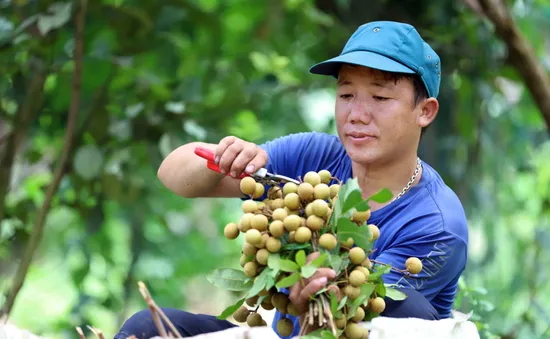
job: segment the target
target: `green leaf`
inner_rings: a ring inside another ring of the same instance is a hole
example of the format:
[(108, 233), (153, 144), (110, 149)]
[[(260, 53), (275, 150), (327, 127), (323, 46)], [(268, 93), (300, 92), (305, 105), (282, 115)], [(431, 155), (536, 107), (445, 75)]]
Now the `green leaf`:
[(289, 243), (287, 244), (282, 246), (281, 251), (285, 251), (300, 250), (302, 249), (306, 250), (311, 249), (311, 244), (309, 243), (302, 244), (294, 243)]
[(327, 254), (325, 253), (321, 253), (320, 256), (313, 260), (312, 261), (309, 265), (311, 265), (318, 268), (322, 266), (324, 266), (323, 265), (327, 258)]
[(362, 304), (369, 299), (369, 295), (364, 295), (362, 294), (354, 300), (351, 304), (350, 309), (348, 313), (347, 320), (351, 319), (357, 310), (361, 305)]
[(237, 310), (242, 306), (246, 299), (244, 298), (243, 298), (239, 300), (234, 304), (226, 308), (221, 314), (217, 316), (218, 319), (223, 320), (224, 320), (230, 316)]
[(252, 287), (247, 294), (247, 298), (253, 297), (265, 289), (268, 283), (268, 278), (270, 277), (271, 271), (269, 268), (265, 268), (256, 279), (255, 279)]
[(365, 283), (360, 286), (361, 294), (361, 295), (365, 295), (369, 297), (370, 298), (375, 289), (375, 284), (367, 283)]
[(350, 210), (356, 205), (362, 201), (362, 195), (361, 190), (357, 189), (351, 191), (345, 200), (342, 208), (341, 213), (345, 213)]
[(310, 264), (306, 265), (301, 268), (301, 273), (303, 277), (307, 279), (311, 277), (317, 270), (317, 267)]
[(338, 309), (338, 302), (336, 293), (332, 290), (331, 289), (329, 293), (330, 297), (330, 306), (331, 312), (333, 315), (336, 314), (336, 313)]
[(339, 240), (344, 241), (351, 237), (354, 241), (356, 245), (364, 249), (364, 250), (368, 250), (372, 247), (372, 243), (369, 241), (370, 237), (370, 231), (366, 225), (359, 226), (351, 221), (350, 219), (345, 217), (341, 217), (338, 221), (337, 226), (337, 235)]
[(369, 200), (362, 200), (361, 202), (356, 205), (355, 204), (355, 209), (360, 212), (362, 212), (366, 211), (370, 209)]
[(377, 285), (376, 283), (375, 291), (377, 295), (378, 296), (384, 298), (386, 295), (386, 289), (384, 284), (382, 283), (378, 283)]
[(328, 258), (329, 264), (331, 268), (335, 271), (337, 275), (340, 273), (343, 268), (343, 259), (338, 255), (329, 255)]
[(280, 269), (280, 261), (281, 261), (279, 253), (269, 253), (268, 258), (268, 267), (273, 270), (272, 276), (275, 277), (279, 273)]
[(385, 188), (378, 192), (367, 199), (368, 200), (372, 200), (379, 203), (384, 203), (391, 200), (393, 197), (393, 195), (389, 189)]
[(278, 289), (283, 288), (285, 288), (293, 285), (298, 282), (301, 278), (301, 277), (300, 273), (296, 272), (285, 278), (281, 280), (275, 285)]
[(400, 301), (398, 300), (403, 300), (407, 298), (407, 295), (404, 293), (398, 290), (388, 286), (386, 286), (386, 297), (387, 297), (393, 300)]
[(301, 267), (305, 265), (306, 261), (306, 255), (304, 250), (301, 250), (297, 252), (295, 258), (296, 263)]
[(347, 295), (346, 297), (345, 295), (340, 301), (340, 303), (338, 305), (338, 310), (340, 310), (345, 306), (348, 299)]
[(228, 290), (233, 291), (243, 291), (248, 289), (252, 286), (252, 282), (248, 276), (246, 276), (242, 270), (233, 269), (229, 268), (223, 268), (221, 269), (217, 269), (208, 275), (207, 275), (206, 279), (215, 286)]
[(291, 273), (298, 272), (300, 268), (296, 263), (290, 260), (286, 259), (281, 259), (280, 262), (280, 270), (282, 271)]
[(391, 270), (391, 266), (389, 265), (377, 265), (374, 272), (373, 273), (369, 275), (368, 280), (370, 282), (377, 281), (382, 275), (387, 273)]

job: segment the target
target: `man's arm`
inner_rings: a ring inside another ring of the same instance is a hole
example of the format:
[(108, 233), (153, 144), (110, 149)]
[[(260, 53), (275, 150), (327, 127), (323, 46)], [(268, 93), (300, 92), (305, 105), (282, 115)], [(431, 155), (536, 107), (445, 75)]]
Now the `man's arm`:
[[(168, 155), (163, 161), (157, 172), (158, 178), (168, 189), (181, 196), (189, 198), (204, 197), (242, 197), (239, 187), (240, 180), (233, 178), (238, 176), (244, 171), (252, 173), (259, 168), (264, 167), (267, 162), (267, 153), (257, 145), (234, 137), (226, 137), (217, 144), (197, 142), (189, 143), (179, 147)], [(207, 168), (205, 159), (201, 158), (194, 153), (195, 147), (202, 147), (207, 148), (215, 152), (220, 169), (226, 173), (230, 173), (233, 177), (213, 171)]]

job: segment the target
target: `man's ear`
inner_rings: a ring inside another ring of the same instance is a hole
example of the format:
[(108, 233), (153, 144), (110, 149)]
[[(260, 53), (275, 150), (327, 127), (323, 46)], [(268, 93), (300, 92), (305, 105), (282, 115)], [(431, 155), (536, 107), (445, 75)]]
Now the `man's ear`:
[(420, 127), (424, 127), (428, 126), (432, 123), (436, 116), (438, 112), (439, 108), (439, 104), (436, 98), (431, 97), (420, 103), (420, 111), (417, 117), (417, 122)]

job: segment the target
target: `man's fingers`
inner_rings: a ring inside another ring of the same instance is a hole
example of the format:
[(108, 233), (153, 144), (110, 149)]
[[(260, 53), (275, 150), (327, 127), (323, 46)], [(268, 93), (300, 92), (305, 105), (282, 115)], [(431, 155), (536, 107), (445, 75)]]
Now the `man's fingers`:
[(255, 156), (248, 164), (245, 169), (246, 172), (251, 174), (258, 170), (266, 165), (268, 161), (268, 157), (266, 152), (260, 149), (259, 149)]
[(240, 154), (243, 149), (243, 143), (236, 141), (226, 148), (226, 149), (220, 157), (218, 166), (223, 173), (229, 173), (233, 163), (236, 157)]
[(306, 262), (309, 263), (314, 260), (320, 256), (320, 252), (312, 252), (314, 253), (310, 253), (306, 258)]
[(223, 154), (227, 148), (237, 140), (237, 138), (233, 136), (229, 136), (220, 140), (220, 141), (216, 147), (215, 152), (215, 164), (219, 164), (220, 159)]
[(257, 152), (255, 145), (251, 147), (250, 144), (242, 150), (233, 161), (231, 165), (230, 172), (232, 176), (237, 177), (242, 173), (245, 168), (250, 162), (256, 156)]
[(298, 297), (298, 299), (295, 305), (301, 312), (305, 311), (308, 302), (310, 297), (320, 290), (326, 286), (328, 281), (326, 277), (322, 277), (317, 279), (311, 280), (301, 291)]

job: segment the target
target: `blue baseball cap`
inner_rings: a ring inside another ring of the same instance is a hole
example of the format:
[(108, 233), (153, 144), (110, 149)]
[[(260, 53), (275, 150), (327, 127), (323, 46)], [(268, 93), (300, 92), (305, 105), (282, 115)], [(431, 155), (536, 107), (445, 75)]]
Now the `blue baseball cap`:
[(336, 57), (317, 64), (310, 68), (310, 72), (314, 74), (331, 75), (337, 78), (340, 67), (344, 63), (363, 66), (384, 71), (414, 74), (418, 74), (421, 78), (430, 97), (438, 97), (441, 74), (441, 64), (439, 56), (421, 37), (415, 28), (408, 24), (390, 21), (376, 21), (361, 25), (349, 39), (340, 55)]

